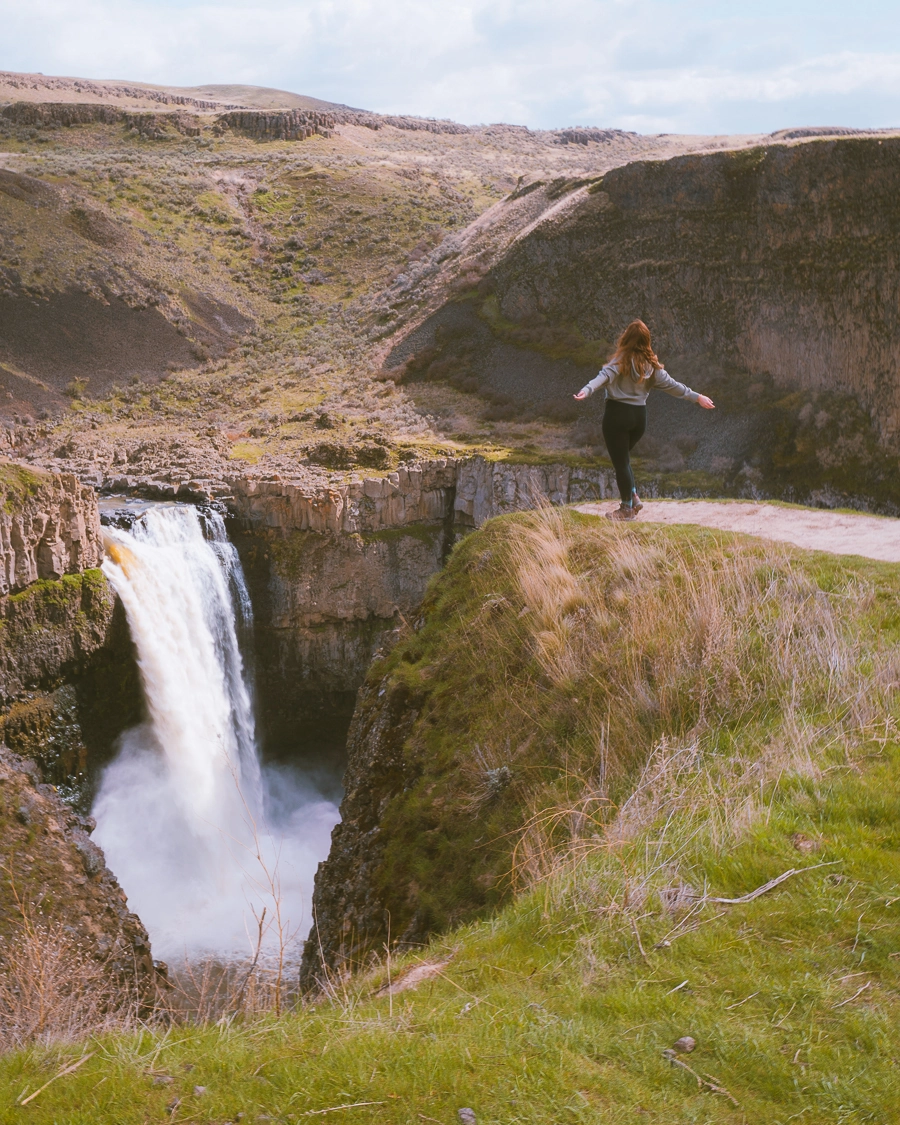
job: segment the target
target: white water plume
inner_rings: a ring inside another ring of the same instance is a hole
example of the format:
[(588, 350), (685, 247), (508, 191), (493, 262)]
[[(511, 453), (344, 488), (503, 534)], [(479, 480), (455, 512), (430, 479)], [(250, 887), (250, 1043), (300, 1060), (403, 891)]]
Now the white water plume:
[[(261, 771), (256, 745), (253, 706), (237, 636), (250, 625), (250, 603), (237, 555), (218, 515), (203, 516), (207, 533), (195, 508), (153, 507), (127, 532), (108, 528), (104, 573), (122, 600), (136, 648), (148, 715), (146, 723), (125, 733), (117, 757), (104, 772), (94, 806), (95, 836), (136, 912), (147, 926), (155, 954), (163, 959), (204, 954), (229, 957), (252, 954), (258, 939), (257, 921), (266, 909), (266, 948), (303, 938), (310, 922), (309, 906), (316, 864), (327, 854), (330, 830), (337, 819), (337, 807), (288, 774)], [(277, 800), (268, 800), (267, 788), (277, 783)]]

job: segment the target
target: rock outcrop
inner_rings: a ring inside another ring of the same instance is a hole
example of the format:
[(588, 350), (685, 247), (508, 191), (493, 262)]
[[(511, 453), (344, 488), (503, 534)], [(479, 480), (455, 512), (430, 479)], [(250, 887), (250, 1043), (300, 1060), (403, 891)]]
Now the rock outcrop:
[(271, 112), (256, 110), (233, 110), (218, 117), (215, 125), (218, 130), (229, 129), (257, 140), (303, 140), (317, 134), (324, 137), (331, 137), (335, 123), (334, 116), (327, 113), (294, 109), (289, 111)]
[[(347, 763), (340, 820), (333, 830), (329, 854), (317, 871), (314, 898), (315, 927), (305, 944), (300, 985), (305, 992), (317, 991), (327, 982), (330, 975), (358, 965), (387, 936), (380, 885), (384, 860), (383, 814), (388, 804), (416, 778), (416, 770), (404, 753), (405, 742), (419, 714), (418, 703), (403, 686), (375, 681), (361, 687), (347, 739)], [(414, 942), (424, 936), (415, 932)]]
[(340, 744), (371, 658), (400, 622), (416, 614), (432, 577), (440, 570), (457, 537), (497, 514), (587, 499), (602, 499), (613, 494), (614, 482), (608, 470), (493, 462), (481, 457), (461, 459), (441, 458), (406, 466), (380, 477), (343, 480), (259, 480), (240, 478), (229, 481), (232, 534), (242, 558), (255, 609), (257, 680), (264, 739), (269, 747), (302, 745), (320, 722), (330, 726), (336, 714), (344, 717), (334, 739)]
[(232, 535), (241, 555), (255, 608), (257, 683), (266, 746), (301, 745), (320, 722), (330, 726), (336, 714), (344, 716), (335, 740), (342, 742), (358, 688), (375, 651), (400, 618), (416, 611), (431, 576), (440, 569), (452, 538), (452, 518), (457, 466), (452, 460), (442, 459), (402, 469), (385, 477), (329, 483), (326, 479), (285, 481), (233, 480), (230, 508), (235, 517)]
[(235, 536), (254, 590), (262, 664), (279, 685), (278, 696), (284, 704), (286, 685), (294, 682), (296, 690), (356, 691), (375, 650), (400, 619), (416, 612), (432, 576), (437, 573), (457, 536), (498, 514), (613, 495), (614, 482), (608, 470), (493, 462), (481, 456), (457, 460), (442, 458), (407, 466), (381, 477), (326, 483), (238, 478), (229, 482), (233, 494), (228, 506), (237, 519)]
[[(457, 529), (476, 528), (495, 516), (542, 506), (575, 503), (589, 498), (599, 500), (617, 496), (614, 474), (608, 469), (576, 467), (560, 464), (533, 465), (522, 463), (495, 462), (479, 456), (460, 461), (454, 500), (454, 524)], [(654, 481), (644, 491), (650, 496), (658, 490)]]
[(98, 566), (102, 556), (99, 516), (95, 491), (81, 485), (73, 475), (53, 475), (8, 463), (0, 465), (0, 489), (5, 497), (0, 513), (0, 597), (16, 592), (41, 579), (54, 579)]
[(70, 800), (83, 805), (89, 800), (89, 775), (107, 757), (120, 730), (140, 720), (142, 706), (131, 643), (122, 611), (98, 568), (102, 553), (96, 494), (71, 476), (41, 473), (11, 462), (0, 467), (0, 737), (39, 768), (44, 781), (60, 786)]
[(27, 936), (25, 952), (37, 958), (42, 954), (41, 943), (61, 924), (73, 947), (100, 964), (109, 976), (110, 984), (149, 998), (155, 978), (148, 936), (138, 917), (128, 911), (126, 897), (106, 865), (102, 851), (89, 837), (94, 824), (61, 800), (53, 786), (42, 784), (34, 764), (0, 746), (0, 972), (8, 949)]
[(449, 523), (458, 529), (476, 527), (495, 515), (531, 509), (542, 504), (563, 504), (612, 496), (615, 485), (611, 469), (570, 466), (561, 463), (539, 464), (492, 460), (481, 455), (467, 458), (439, 458), (402, 467), (383, 476), (337, 482), (235, 478), (229, 481), (229, 508), (248, 528), (271, 531), (282, 538), (296, 531), (338, 535), (363, 535), (402, 530), (426, 523)]
[(123, 111), (116, 106), (92, 103), (15, 102), (0, 108), (0, 119), (21, 127), (43, 128), (56, 126), (69, 127), (76, 125), (98, 123), (113, 124), (122, 119)]
[(96, 495), (72, 476), (41, 473), (7, 461), (0, 468), (0, 785), (0, 973), (9, 949), (18, 957), (51, 955), (40, 943), (61, 941), (99, 965), (113, 995), (117, 988), (147, 999), (153, 989), (154, 973), (147, 935), (90, 836), (93, 823), (81, 813), (89, 796), (89, 748), (111, 748), (116, 734), (139, 718), (134, 662), (122, 617), (99, 569), (101, 541)]
[(363, 534), (395, 529), (419, 523), (446, 519), (451, 510), (457, 474), (457, 462), (442, 458), (402, 468), (381, 478), (352, 479), (346, 482), (330, 484), (237, 478), (230, 482), (234, 495), (234, 511), (254, 527), (269, 528), (283, 535), (295, 531), (307, 531), (337, 534)]
[(98, 103), (50, 103), (16, 102), (0, 108), (0, 121), (22, 128), (51, 128), (93, 124), (121, 124), (148, 139), (158, 139), (168, 135), (173, 131), (182, 135), (200, 135), (200, 119), (183, 111), (141, 112), (126, 111), (114, 105)]
[(383, 115), (371, 112), (344, 108), (335, 110), (334, 117), (337, 124), (359, 125), (375, 130), (388, 126), (407, 131), (421, 131), (442, 134), (460, 135), (474, 131), (471, 127), (449, 120), (441, 120), (402, 115)]

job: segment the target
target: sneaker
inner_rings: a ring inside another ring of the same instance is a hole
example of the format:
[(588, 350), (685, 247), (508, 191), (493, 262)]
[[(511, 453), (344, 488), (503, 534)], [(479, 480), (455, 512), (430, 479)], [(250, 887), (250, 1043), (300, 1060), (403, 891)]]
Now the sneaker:
[(638, 495), (635, 490), (632, 495), (632, 507), (635, 512), (639, 512), (644, 506), (640, 499)]
[(637, 515), (637, 511), (631, 506), (621, 504), (619, 508), (607, 514), (607, 518), (618, 521), (630, 521), (636, 519)]

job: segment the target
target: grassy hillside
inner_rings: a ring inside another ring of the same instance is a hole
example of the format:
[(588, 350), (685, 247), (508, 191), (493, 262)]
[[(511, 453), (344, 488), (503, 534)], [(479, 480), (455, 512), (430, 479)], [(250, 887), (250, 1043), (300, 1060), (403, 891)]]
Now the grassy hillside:
[(350, 761), (341, 824), (317, 891), (320, 941), (332, 966), (380, 948), (389, 935), (413, 942), (496, 906), (516, 887), (553, 869), (560, 849), (584, 847), (617, 816), (649, 762), (702, 760), (763, 785), (834, 741), (853, 746), (876, 724), (888, 723), (896, 661), (885, 630), (894, 630), (894, 571), (822, 556), (799, 557), (785, 548), (707, 530), (640, 525), (625, 532), (605, 520), (549, 510), (497, 519), (459, 545), (425, 601), (422, 626), (373, 666), (350, 740)]
[[(900, 1099), (897, 952), (900, 948), (900, 753), (895, 728), (899, 573), (891, 566), (805, 554), (707, 531), (605, 527), (598, 521), (550, 512), (499, 520), (464, 541), (434, 588), (422, 627), (390, 654), (381, 676), (416, 677), (434, 668), (430, 713), (437, 779), (456, 814), (443, 827), (446, 847), (479, 859), (469, 823), (518, 826), (519, 890), (503, 909), (348, 979), (332, 978), (330, 993), (303, 1011), (200, 1028), (149, 1028), (68, 1046), (34, 1048), (0, 1059), (0, 1122), (295, 1121), (319, 1115), (357, 1122), (455, 1122), (459, 1108), (472, 1107), (479, 1122), (889, 1122)], [(486, 791), (484, 747), (515, 747), (530, 730), (529, 750), (511, 759), (505, 822)], [(81, 1058), (86, 1060), (20, 1109), (13, 1105)], [(439, 899), (441, 874), (434, 866), (424, 887)], [(672, 1050), (684, 1035), (697, 1040), (690, 1054)], [(790, 871), (797, 872), (753, 898), (752, 893)], [(411, 967), (421, 976), (417, 988), (404, 988)]]
[[(460, 376), (400, 386), (374, 378), (394, 341), (450, 296), (470, 293), (524, 227), (567, 192), (630, 160), (721, 149), (722, 138), (645, 136), (612, 130), (534, 131), (514, 125), (464, 126), (341, 111), (335, 125), (303, 140), (257, 140), (219, 121), (209, 105), (170, 106), (168, 96), (231, 99), (257, 106), (324, 108), (313, 99), (251, 87), (210, 87), (181, 91), (33, 76), (23, 85), (0, 73), (0, 417), (22, 426), (19, 445), (41, 463), (104, 476), (162, 474), (181, 448), (191, 447), (189, 477), (208, 479), (250, 466), (296, 474), (299, 464), (324, 465), (307, 455), (327, 436), (335, 469), (367, 434), (433, 446), (592, 453), (599, 435), (570, 425), (568, 383), (555, 413), (526, 418), (466, 387)], [(504, 337), (517, 340), (545, 383), (548, 341), (510, 321)], [(551, 333), (552, 356), (571, 354), (570, 332)], [(139, 468), (129, 462), (129, 454), (152, 441), (156, 449)]]
[[(115, 112), (109, 120), (65, 125), (55, 118), (29, 124), (0, 115), (0, 415), (27, 425), (38, 458), (108, 471), (114, 452), (153, 438), (163, 443), (192, 440), (210, 450), (216, 437), (240, 464), (289, 455), (291, 468), (317, 437), (316, 419), (327, 411), (332, 440), (352, 441), (357, 430), (419, 436), (431, 425), (397, 388), (372, 381), (384, 337), (418, 314), (423, 291), (409, 273), (427, 267), (441, 242), (459, 234), (524, 175), (571, 175), (615, 164), (652, 144), (628, 137), (615, 144), (563, 144), (558, 136), (504, 126), (443, 134), (409, 128), (344, 125), (302, 141), (258, 141), (215, 125), (215, 118), (159, 112), (121, 122)], [(461, 249), (450, 245), (435, 261), (455, 263)], [(198, 451), (192, 475), (210, 476)], [(74, 428), (79, 448), (60, 449)], [(166, 450), (156, 457), (155, 469), (172, 459)]]

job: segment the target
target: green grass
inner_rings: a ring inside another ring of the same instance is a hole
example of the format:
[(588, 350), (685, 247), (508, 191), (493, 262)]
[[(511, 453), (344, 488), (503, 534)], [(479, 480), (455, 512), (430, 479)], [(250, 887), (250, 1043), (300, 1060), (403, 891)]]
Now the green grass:
[[(344, 997), (303, 1013), (238, 1025), (108, 1036), (78, 1047), (29, 1050), (0, 1059), (1, 1122), (134, 1123), (157, 1120), (300, 1120), (312, 1111), (360, 1102), (381, 1103), (339, 1112), (339, 1121), (416, 1123), (430, 1119), (452, 1125), (461, 1106), (473, 1107), (480, 1122), (830, 1122), (891, 1122), (900, 1099), (897, 970), (900, 858), (900, 754), (896, 746), (872, 743), (856, 768), (834, 770), (818, 780), (784, 779), (764, 791), (767, 816), (739, 846), (709, 854), (690, 869), (693, 883), (719, 895), (739, 895), (790, 867), (829, 862), (747, 905), (694, 907), (695, 913), (673, 913), (650, 901), (627, 907), (621, 873), (641, 869), (653, 832), (621, 851), (613, 866), (599, 853), (558, 874), (492, 919), (459, 930), (421, 955), (452, 959), (441, 975), (405, 994), (373, 1000), (371, 993), (387, 979), (385, 970), (352, 983)], [(667, 1061), (662, 1052), (683, 1034), (695, 1037), (698, 1049), (683, 1060), (732, 1094), (740, 1109)], [(98, 1052), (74, 1074), (59, 1079), (25, 1109), (12, 1107), (22, 1090), (34, 1091), (84, 1050)], [(821, 841), (821, 852), (801, 857), (790, 840), (798, 832)], [(169, 1076), (173, 1083), (153, 1086), (153, 1076)], [(410, 958), (391, 967), (395, 979)]]
[(18, 464), (0, 463), (0, 492), (4, 511), (11, 514), (17, 512), (25, 503), (39, 492), (41, 488), (51, 480), (46, 474), (30, 469)]
[[(376, 667), (372, 685), (403, 685), (423, 717), (404, 753), (419, 755), (431, 774), (385, 814), (385, 829), (401, 839), (427, 810), (442, 819), (442, 852), (420, 837), (415, 855), (394, 854), (394, 876), (402, 881), (415, 863), (421, 893), (434, 899), (480, 861), (476, 833), (518, 829), (501, 847), (531, 841), (517, 893), (487, 915), (446, 931), (428, 946), (335, 983), (331, 995), (286, 1015), (194, 1027), (150, 1027), (68, 1045), (36, 1046), (0, 1057), (0, 1123), (196, 1121), (297, 1121), (320, 1116), (355, 1122), (455, 1123), (458, 1108), (472, 1106), (480, 1123), (613, 1122), (892, 1123), (900, 1100), (900, 979), (900, 743), (896, 733), (900, 568), (774, 547), (729, 534), (689, 528), (620, 528), (578, 515), (547, 511), (496, 520), (461, 543), (429, 594), (422, 623)], [(531, 743), (511, 762), (514, 779), (500, 805), (487, 800), (478, 781), (492, 743), (504, 753), (530, 727)], [(443, 967), (414, 990), (375, 995), (423, 960)], [(662, 1053), (685, 1034), (697, 1039), (696, 1051), (680, 1057), (706, 1085)], [(745, 895), (790, 869), (805, 869), (750, 903), (712, 902)], [(20, 1109), (13, 1104), (90, 1051), (93, 1056)], [(627, 684), (640, 688), (641, 706), (625, 703)]]
[[(516, 886), (553, 869), (557, 850), (608, 824), (659, 747), (696, 745), (713, 759), (765, 780), (834, 738), (851, 747), (890, 716), (900, 577), (895, 567), (793, 551), (714, 530), (641, 526), (623, 535), (605, 520), (547, 511), (499, 518), (459, 544), (425, 599), (422, 624), (370, 670), (367, 690), (375, 730), (390, 715), (388, 738), (365, 745), (376, 764), (380, 833), (364, 850), (380, 908), (366, 907), (367, 948), (378, 948), (388, 935), (380, 907), (389, 912), (394, 933), (439, 931), (499, 906)], [(390, 739), (393, 728), (406, 732), (396, 747)], [(365, 952), (354, 940), (347, 945), (352, 957)], [(358, 815), (352, 790), (346, 815)], [(369, 797), (360, 789), (360, 816)]]

